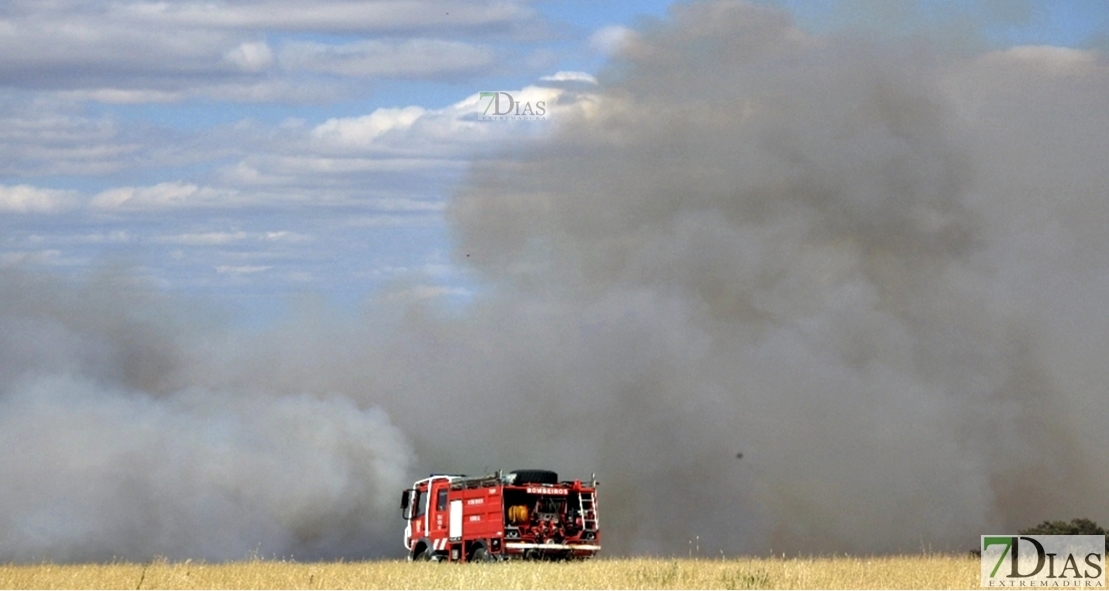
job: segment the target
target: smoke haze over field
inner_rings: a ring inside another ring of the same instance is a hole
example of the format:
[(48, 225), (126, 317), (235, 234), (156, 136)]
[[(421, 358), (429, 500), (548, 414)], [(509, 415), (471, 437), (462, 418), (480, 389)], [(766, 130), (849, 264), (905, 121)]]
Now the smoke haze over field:
[(729, 1), (676, 6), (670, 18), (624, 38), (590, 107), (560, 121), (560, 131), (546, 143), (477, 163), (447, 208), (459, 263), (476, 269), (485, 289), (460, 311), (384, 294), (355, 319), (309, 302), (286, 323), (255, 333), (225, 327), (218, 317), (110, 274), (74, 290), (10, 271), (0, 275), (0, 561), (177, 558), (238, 559), (252, 553), (299, 558), (398, 555), (402, 526), (395, 498), (409, 481), (427, 472), (549, 467), (570, 478), (598, 473), (606, 553), (686, 554), (696, 538), (703, 553), (962, 551), (984, 533), (1013, 531), (1045, 519), (1109, 519), (1102, 502), (1109, 490), (1107, 385), (1109, 273), (1109, 65), (1097, 51), (1028, 46), (976, 55), (930, 49), (927, 40), (873, 42), (801, 32), (785, 13)]
[(189, 319), (180, 304), (144, 294), (125, 278), (110, 274), (73, 293), (52, 293), (54, 287), (25, 276), (4, 274), (0, 286), (0, 476), (0, 555), (4, 561), (147, 559), (157, 556), (216, 560), (292, 554), (302, 558), (372, 555), (392, 550), (392, 512), (396, 490), (409, 476), (410, 446), (381, 409), (333, 394), (283, 394), (251, 388), (248, 372), (237, 373), (239, 385), (213, 389), (207, 378), (216, 363), (196, 357), (220, 347), (221, 332), (194, 326), (206, 316), (195, 312)]

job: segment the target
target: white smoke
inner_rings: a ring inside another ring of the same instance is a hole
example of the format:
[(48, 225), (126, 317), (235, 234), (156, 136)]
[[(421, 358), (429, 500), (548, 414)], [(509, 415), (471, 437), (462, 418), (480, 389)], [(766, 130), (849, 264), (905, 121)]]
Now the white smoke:
[(246, 389), (211, 390), (195, 384), (179, 388), (173, 383), (201, 384), (206, 369), (189, 364), (202, 351), (185, 348), (211, 346), (221, 341), (219, 331), (191, 332), (173, 319), (171, 304), (129, 294), (136, 286), (113, 279), (59, 297), (26, 276), (3, 275), (4, 306), (0, 319), (0, 372), (6, 377), (0, 389), (0, 558), (6, 561), (97, 561), (162, 557), (219, 560), (259, 557), (303, 558), (376, 556), (393, 549), (396, 493), (408, 480), (412, 453), (406, 439), (381, 409), (332, 392), (291, 393)]

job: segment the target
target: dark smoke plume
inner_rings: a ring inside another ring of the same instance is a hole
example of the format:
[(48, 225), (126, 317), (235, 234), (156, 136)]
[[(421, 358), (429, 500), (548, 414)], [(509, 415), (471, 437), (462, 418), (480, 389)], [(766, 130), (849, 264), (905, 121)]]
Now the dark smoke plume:
[(250, 551), (299, 557), (398, 555), (401, 524), (394, 503), (405, 482), (431, 471), (478, 473), (488, 468), (549, 467), (571, 478), (599, 474), (606, 551), (686, 555), (695, 539), (703, 553), (963, 551), (985, 532), (1009, 532), (1044, 520), (1082, 516), (1104, 521), (1109, 479), (1105, 351), (1109, 351), (1109, 201), (1109, 68), (1098, 52), (1029, 46), (968, 56), (930, 50), (925, 39), (904, 43), (807, 35), (780, 12), (733, 2), (687, 4), (628, 41), (603, 74), (597, 100), (543, 145), (477, 164), (447, 210), (460, 262), (475, 268), (488, 288), (461, 312), (381, 297), (357, 320), (314, 306), (263, 334), (240, 333), (199, 322), (176, 303), (93, 284), (74, 294), (4, 275), (0, 343), (0, 560), (178, 557), (239, 558)]
[[(594, 431), (579, 448), (613, 482), (606, 490), (613, 545), (630, 552), (680, 552), (695, 535), (726, 551), (881, 552), (969, 547), (982, 531), (1009, 531), (1048, 514), (1096, 514), (1106, 491), (1104, 371), (1094, 360), (1109, 342), (1098, 303), (1106, 288), (1106, 239), (1079, 229), (1106, 220), (1106, 102), (1092, 93), (1108, 81), (1102, 57), (1077, 50), (1025, 48), (942, 64), (918, 47), (806, 36), (778, 12), (722, 1), (678, 7), (671, 22), (632, 41), (608, 73), (604, 95), (594, 115), (567, 125), (557, 140), (504, 164), (481, 166), (449, 210), (463, 250), (500, 289), (497, 315), (544, 325), (511, 348), (520, 379), (502, 371), (494, 400), (512, 400), (551, 423)], [(581, 451), (559, 449), (551, 460)]]

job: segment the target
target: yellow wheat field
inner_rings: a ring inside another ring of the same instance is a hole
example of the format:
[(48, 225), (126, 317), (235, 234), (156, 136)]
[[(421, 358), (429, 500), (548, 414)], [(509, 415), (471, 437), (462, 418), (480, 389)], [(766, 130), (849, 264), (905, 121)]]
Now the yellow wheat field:
[(386, 561), (335, 563), (303, 563), (261, 560), (221, 564), (156, 562), (148, 564), (16, 565), (0, 566), (0, 589), (470, 589), (831, 589), (969, 589), (978, 587), (979, 559), (962, 556), (928, 555), (924, 556), (761, 559), (603, 559), (574, 563), (546, 563), (520, 562), (464, 565)]

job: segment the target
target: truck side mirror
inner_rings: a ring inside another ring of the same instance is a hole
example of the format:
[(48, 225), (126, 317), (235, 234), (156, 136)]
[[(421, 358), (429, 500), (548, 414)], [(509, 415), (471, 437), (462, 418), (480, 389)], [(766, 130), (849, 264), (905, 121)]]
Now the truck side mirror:
[(401, 502), (402, 516), (406, 521), (412, 518), (413, 506), (411, 502), (410, 502), (412, 494), (415, 491), (412, 489), (403, 490)]

